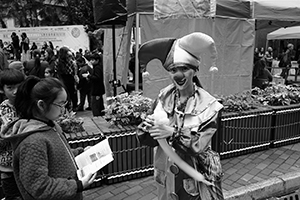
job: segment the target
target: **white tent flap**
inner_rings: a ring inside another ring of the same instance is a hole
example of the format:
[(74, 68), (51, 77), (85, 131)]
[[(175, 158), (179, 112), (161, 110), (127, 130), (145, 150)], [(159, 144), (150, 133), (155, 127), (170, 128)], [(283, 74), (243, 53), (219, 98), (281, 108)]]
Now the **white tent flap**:
[(300, 21), (300, 1), (298, 0), (253, 0), (253, 10), (254, 10), (253, 14), (253, 18), (259, 20), (271, 20), (292, 21)]
[(267, 40), (275, 40), (292, 39), (300, 39), (300, 26), (295, 26), (293, 27), (281, 28), (268, 34), (267, 36)]

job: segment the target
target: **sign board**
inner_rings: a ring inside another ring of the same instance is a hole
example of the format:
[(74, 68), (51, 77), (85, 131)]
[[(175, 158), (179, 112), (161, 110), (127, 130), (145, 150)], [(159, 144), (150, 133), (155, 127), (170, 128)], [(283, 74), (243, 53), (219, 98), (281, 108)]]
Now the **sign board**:
[(66, 46), (73, 50), (78, 51), (79, 48), (82, 48), (84, 50), (89, 49), (89, 40), (88, 35), (85, 31), (83, 25), (74, 25), (70, 26), (57, 26), (37, 27), (15, 28), (0, 29), (0, 38), (5, 42), (11, 42), (11, 35), (14, 31), (19, 37), (21, 42), (21, 33), (25, 32), (30, 40), (30, 47), (34, 41), (39, 48), (41, 48), (44, 42), (52, 41), (54, 47), (59, 46), (59, 47)]

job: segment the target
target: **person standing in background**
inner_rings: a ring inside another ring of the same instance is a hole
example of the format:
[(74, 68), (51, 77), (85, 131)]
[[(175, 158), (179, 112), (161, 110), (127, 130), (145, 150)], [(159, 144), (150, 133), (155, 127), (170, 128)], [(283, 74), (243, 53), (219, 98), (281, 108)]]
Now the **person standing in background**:
[(22, 40), (21, 41), (21, 51), (22, 55), (21, 56), (21, 60), (22, 62), (27, 61), (30, 59), (30, 55), (29, 48), (30, 41), (25, 32), (24, 31), (21, 35)]
[(105, 114), (104, 111), (105, 108), (104, 105), (103, 95), (105, 94), (105, 90), (103, 74), (103, 61), (102, 54), (97, 53), (93, 53), (90, 58), (90, 61), (93, 66), (93, 70), (91, 75), (89, 72), (82, 74), (82, 77), (86, 78), (90, 80), (91, 88), (91, 103), (93, 116), (102, 116)]
[[(25, 75), (17, 69), (6, 69), (0, 73), (0, 88), (1, 92), (8, 98), (0, 104), (0, 112), (1, 132), (8, 124), (17, 119), (17, 114), (14, 105), (15, 98), (18, 86), (25, 80)], [(9, 141), (0, 140), (0, 161), (1, 181), (2, 187), (4, 194), (6, 200), (22, 200), (22, 198), (18, 188), (14, 177), (12, 164), (13, 154), (11, 146)], [(22, 64), (20, 61), (13, 61), (18, 62)]]
[(13, 49), (14, 53), (14, 59), (17, 60), (21, 60), (20, 44), (20, 41), (18, 35), (14, 32), (12, 32), (11, 36)]
[(265, 55), (266, 62), (267, 66), (267, 68), (269, 71), (270, 73), (272, 70), (273, 56), (273, 51), (272, 47), (268, 47), (266, 52)]
[(39, 49), (38, 48), (35, 42), (33, 42), (31, 47), (30, 50), (30, 57), (32, 60), (33, 56), (33, 52), (35, 49)]
[(33, 51), (33, 59), (31, 59), (27, 61), (24, 62), (25, 71), (26, 75), (32, 75), (36, 76), (40, 78), (44, 78), (44, 74), (45, 70), (49, 65), (50, 64), (46, 61), (41, 60), (41, 53), (39, 49), (37, 49)]
[(254, 55), (253, 64), (254, 64), (260, 59), (259, 56), (259, 49), (256, 47), (254, 50)]
[[(4, 51), (3, 47), (0, 46), (0, 71), (4, 70), (4, 69), (8, 68), (8, 63), (9, 65), (7, 58), (7, 57)], [(2, 43), (2, 40), (1, 41)]]
[(259, 51), (259, 56), (258, 54), (259, 58), (260, 58), (264, 57), (265, 51), (264, 52), (264, 47), (261, 47)]
[[(7, 58), (7, 57), (2, 47), (0, 47), (0, 72), (1, 72), (5, 69), (7, 69), (9, 64)], [(6, 98), (4, 94), (2, 93), (0, 93), (0, 103)]]
[(44, 60), (48, 62), (48, 63), (51, 67), (51, 68), (56, 70), (57, 66), (57, 59), (53, 50), (53, 48), (52, 50), (49, 46), (45, 51), (45, 55)]
[(291, 61), (295, 59), (295, 53), (296, 53), (294, 49), (294, 45), (290, 43), (287, 45), (287, 49), (281, 56), (281, 58), (279, 63), (279, 67), (283, 68), (281, 73), (280, 76), (282, 76), (286, 81), (289, 75), (289, 71), (291, 67)]
[(66, 88), (68, 94), (68, 98), (72, 104), (73, 105), (68, 105), (70, 110), (76, 111), (78, 101), (76, 84), (79, 82), (78, 71), (78, 69), (72, 53), (70, 49), (69, 48), (64, 46), (59, 49), (58, 59), (57, 66), (57, 74), (60, 80), (62, 80)]
[(52, 42), (50, 41), (48, 41), (48, 45), (49, 43), (48, 47), (49, 47), (53, 50), (54, 50), (54, 46)]
[(93, 73), (93, 70), (91, 66), (87, 63), (86, 64), (80, 67), (79, 70), (79, 81), (78, 88), (80, 96), (80, 102), (78, 106), (77, 111), (83, 111), (86, 99), (87, 99), (88, 105), (89, 106), (85, 109), (88, 110), (92, 110), (91, 95), (91, 88), (92, 86), (91, 81), (89, 78), (85, 78), (81, 75), (86, 73), (91, 74)]

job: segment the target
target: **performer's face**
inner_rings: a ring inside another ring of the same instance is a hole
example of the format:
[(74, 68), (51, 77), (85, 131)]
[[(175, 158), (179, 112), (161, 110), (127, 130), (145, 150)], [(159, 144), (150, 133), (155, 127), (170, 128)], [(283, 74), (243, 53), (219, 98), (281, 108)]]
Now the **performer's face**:
[(181, 90), (187, 89), (192, 86), (193, 86), (193, 77), (195, 74), (195, 70), (194, 70), (189, 67), (182, 65), (183, 66), (178, 66), (171, 69), (169, 73), (173, 82), (178, 89)]

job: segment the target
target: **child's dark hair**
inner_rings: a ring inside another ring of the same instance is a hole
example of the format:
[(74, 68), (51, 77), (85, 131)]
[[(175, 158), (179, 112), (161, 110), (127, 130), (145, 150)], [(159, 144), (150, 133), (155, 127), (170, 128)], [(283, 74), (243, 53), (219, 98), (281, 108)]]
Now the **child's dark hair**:
[(16, 69), (8, 68), (6, 69), (4, 69), (0, 74), (0, 88), (3, 89), (4, 85), (14, 85), (19, 84), (25, 80), (25, 78), (24, 74), (20, 71)]
[(54, 66), (48, 65), (50, 66), (46, 67), (45, 72), (48, 68), (48, 70), (52, 77), (58, 78), (56, 77), (58, 77), (56, 68)]
[(37, 105), (38, 100), (43, 100), (46, 105), (46, 110), (49, 110), (51, 105), (57, 97), (59, 93), (65, 88), (63, 84), (59, 79), (51, 77), (41, 79), (35, 76), (28, 76), (24, 82), (19, 86), (16, 96), (15, 101), (15, 106), (17, 114), (22, 118), (26, 119), (30, 119), (34, 118), (35, 114), (38, 114), (39, 112)]

